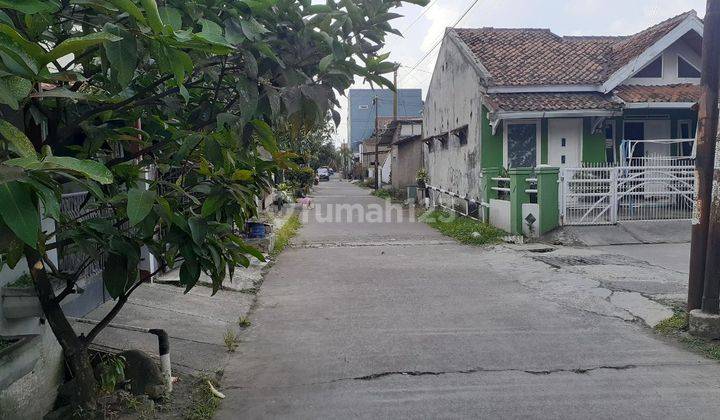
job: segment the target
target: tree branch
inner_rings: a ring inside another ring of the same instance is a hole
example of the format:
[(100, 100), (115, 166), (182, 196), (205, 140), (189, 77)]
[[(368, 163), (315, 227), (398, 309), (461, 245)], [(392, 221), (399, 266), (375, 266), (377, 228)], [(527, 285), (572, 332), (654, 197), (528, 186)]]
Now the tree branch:
[(120, 297), (115, 305), (107, 315), (92, 328), (90, 332), (86, 335), (81, 336), (80, 338), (86, 346), (90, 344), (103, 329), (106, 328), (119, 312), (125, 304), (132, 293), (140, 286), (156, 274), (165, 269), (166, 265), (164, 261), (159, 268), (154, 272), (142, 277), (129, 289)]

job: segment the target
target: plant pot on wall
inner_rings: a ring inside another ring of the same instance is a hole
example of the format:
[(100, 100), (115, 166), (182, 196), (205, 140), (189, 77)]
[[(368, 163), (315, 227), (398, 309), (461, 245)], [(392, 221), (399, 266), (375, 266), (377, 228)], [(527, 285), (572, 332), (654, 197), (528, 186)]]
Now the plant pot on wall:
[(0, 298), (2, 301), (2, 311), (5, 318), (10, 319), (14, 319), (34, 317), (40, 317), (42, 314), (41, 306), (34, 287), (13, 288), (15, 287), (3, 287), (0, 291)]

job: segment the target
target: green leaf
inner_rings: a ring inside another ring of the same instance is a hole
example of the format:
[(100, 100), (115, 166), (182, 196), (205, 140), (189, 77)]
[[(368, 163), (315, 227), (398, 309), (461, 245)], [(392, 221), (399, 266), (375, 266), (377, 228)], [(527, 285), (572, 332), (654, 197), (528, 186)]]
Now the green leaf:
[(155, 33), (159, 34), (163, 32), (164, 25), (160, 16), (157, 4), (155, 0), (140, 0), (141, 4), (145, 10), (147, 16), (147, 20), (149, 25)]
[(13, 125), (7, 121), (3, 120), (0, 120), (0, 135), (6, 139), (17, 154), (22, 157), (29, 157), (38, 158), (34, 147), (26, 135)]
[(245, 19), (240, 22), (242, 32), (249, 40), (253, 41), (257, 41), (262, 39), (262, 35), (267, 33), (270, 31), (253, 18)]
[(317, 4), (305, 8), (306, 13), (307, 15), (312, 14), (325, 13), (329, 13), (333, 11), (333, 10), (330, 6)]
[(232, 44), (239, 44), (243, 42), (246, 38), (243, 33), (240, 23), (234, 18), (230, 18), (225, 21), (225, 39)]
[(224, 205), (225, 201), (225, 197), (220, 195), (211, 195), (204, 201), (202, 206), (201, 213), (202, 217), (208, 217), (216, 213), (218, 209), (219, 209)]
[(159, 7), (159, 15), (162, 21), (167, 24), (171, 26), (173, 30), (177, 31), (182, 29), (182, 16), (181, 12), (177, 9), (172, 7), (167, 6)]
[(108, 292), (113, 299), (116, 299), (124, 294), (132, 285), (132, 281), (130, 277), (131, 272), (128, 268), (128, 260), (127, 256), (119, 253), (111, 252), (107, 254), (102, 275), (105, 287)]
[(121, 37), (122, 40), (115, 42), (104, 42), (103, 45), (115, 79), (119, 85), (123, 88), (127, 87), (133, 79), (137, 65), (138, 57), (137, 41), (131, 33), (109, 23), (103, 27), (105, 32)]
[(21, 179), (24, 175), (24, 171), (20, 168), (10, 166), (0, 165), (0, 184), (2, 184)]
[(196, 244), (201, 245), (207, 235), (208, 227), (207, 221), (201, 218), (196, 217), (192, 217), (188, 219), (188, 225), (190, 229), (193, 240)]
[(127, 13), (141, 23), (146, 24), (147, 22), (141, 10), (134, 4), (132, 0), (107, 0), (121, 10)]
[(257, 83), (245, 77), (239, 76), (238, 78), (236, 87), (239, 95), (237, 105), (240, 112), (240, 117), (246, 122), (253, 118), (257, 109), (259, 97), (258, 87)]
[(261, 145), (270, 153), (274, 153), (278, 151), (278, 147), (276, 142), (275, 137), (271, 129), (268, 124), (261, 120), (253, 120), (249, 123), (251, 123), (255, 129), (255, 131), (259, 136)]
[(41, 61), (46, 53), (47, 52), (36, 43), (31, 42), (26, 39), (12, 27), (6, 24), (0, 23), (0, 32), (6, 35), (21, 47), (26, 52), (37, 61)]
[(56, 12), (59, 8), (59, 3), (54, 0), (51, 1), (47, 0), (0, 0), (0, 8), (16, 10), (22, 13), (29, 14)]
[(188, 293), (197, 283), (199, 279), (200, 275), (200, 267), (195, 259), (185, 259), (181, 266), (180, 271), (180, 284), (184, 285), (186, 286), (185, 293)]
[(253, 173), (254, 175), (253, 171), (241, 169), (238, 169), (233, 173), (232, 178), (235, 181), (246, 181), (252, 179)]
[(4, 222), (15, 234), (19, 239), (32, 248), (37, 248), (38, 237), (38, 233), (40, 229), (40, 216), (38, 210), (33, 202), (33, 198), (28, 189), (17, 181), (0, 184), (0, 216)]
[(127, 198), (127, 213), (130, 225), (130, 226), (134, 226), (141, 222), (151, 211), (155, 200), (156, 195), (154, 191), (137, 188), (132, 188), (128, 191)]
[(60, 58), (70, 54), (76, 54), (80, 53), (89, 47), (107, 42), (116, 42), (122, 40), (122, 37), (105, 32), (96, 32), (88, 35), (66, 39), (50, 51), (45, 57), (44, 64)]
[(111, 171), (105, 167), (102, 163), (91, 160), (81, 160), (70, 157), (48, 156), (43, 161), (43, 166), (48, 166), (54, 169), (63, 169), (78, 173), (88, 178), (105, 185), (113, 183), (113, 177)]
[(43, 212), (44, 216), (48, 216), (56, 220), (60, 221), (60, 193), (52, 188), (33, 178), (28, 178), (22, 181), (33, 188), (36, 194), (42, 202), (43, 206)]
[(18, 100), (12, 92), (5, 79), (0, 78), (0, 103), (8, 105), (12, 109), (16, 111), (19, 109), (19, 104)]
[(335, 56), (332, 54), (326, 56), (320, 61), (319, 66), (320, 70), (324, 72), (334, 60)]

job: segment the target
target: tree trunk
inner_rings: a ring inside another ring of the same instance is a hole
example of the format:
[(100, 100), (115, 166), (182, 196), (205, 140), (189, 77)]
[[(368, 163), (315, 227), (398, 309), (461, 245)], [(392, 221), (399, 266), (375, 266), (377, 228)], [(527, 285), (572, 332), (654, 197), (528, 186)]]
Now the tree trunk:
[(63, 350), (65, 361), (72, 377), (71, 396), (71, 404), (91, 410), (95, 410), (98, 387), (90, 360), (86, 345), (76, 334), (61, 308), (59, 303), (55, 301), (55, 294), (42, 261), (41, 255), (34, 249), (26, 247), (24, 252), (31, 275), (33, 279), (44, 314), (56, 338)]

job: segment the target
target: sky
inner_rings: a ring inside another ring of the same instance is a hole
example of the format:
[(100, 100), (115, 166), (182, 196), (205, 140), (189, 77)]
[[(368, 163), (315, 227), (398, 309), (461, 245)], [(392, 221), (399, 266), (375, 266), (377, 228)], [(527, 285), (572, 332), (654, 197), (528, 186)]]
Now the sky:
[[(471, 28), (486, 27), (525, 28), (548, 28), (558, 35), (628, 35), (636, 33), (661, 21), (692, 9), (702, 18), (705, 10), (705, 0), (479, 0), (457, 27)], [(405, 17), (391, 21), (394, 27), (403, 32), (403, 37), (388, 35), (384, 52), (391, 52), (389, 60), (401, 63), (398, 79), (400, 88), (421, 88), (425, 98), (437, 55), (438, 47), (412, 71), (413, 67), (425, 56), (442, 37), (446, 28), (452, 25), (475, 0), (432, 0), (426, 13), (420, 6), (408, 5), (393, 10)], [(347, 139), (347, 101), (345, 97), (340, 97), (342, 121), (334, 137), (338, 145)], [(358, 78), (352, 88), (370, 88)]]

